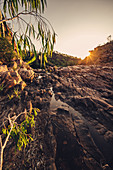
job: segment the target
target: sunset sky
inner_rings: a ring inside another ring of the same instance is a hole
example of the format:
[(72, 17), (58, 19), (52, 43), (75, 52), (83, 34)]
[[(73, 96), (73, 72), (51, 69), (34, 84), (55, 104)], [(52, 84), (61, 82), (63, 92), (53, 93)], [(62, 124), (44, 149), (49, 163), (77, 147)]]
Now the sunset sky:
[(56, 32), (58, 36), (57, 38), (57, 42), (54, 50), (60, 52), (71, 55), (83, 58), (87, 56), (88, 55), (88, 51), (91, 50), (97, 46), (101, 44), (101, 45), (107, 42), (107, 38), (109, 35), (113, 36), (113, 0), (47, 0), (48, 5), (46, 10), (45, 11), (44, 16), (50, 21)]

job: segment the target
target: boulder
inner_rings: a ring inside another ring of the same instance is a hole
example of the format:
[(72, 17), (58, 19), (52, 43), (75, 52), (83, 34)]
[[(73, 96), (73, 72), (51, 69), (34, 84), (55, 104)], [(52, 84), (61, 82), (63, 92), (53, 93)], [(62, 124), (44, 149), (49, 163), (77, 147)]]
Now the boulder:
[(7, 65), (0, 65), (0, 72), (3, 72), (8, 71)]
[(32, 81), (34, 77), (34, 71), (33, 70), (29, 70), (21, 68), (20, 70), (19, 68), (19, 73), (22, 78), (24, 81), (29, 81), (27, 80)]
[(22, 79), (17, 70), (15, 71), (11, 69), (7, 71), (2, 71), (0, 74), (0, 83), (3, 87), (6, 93), (10, 88), (11, 88), (15, 86), (20, 84), (22, 91), (26, 85), (26, 84)]

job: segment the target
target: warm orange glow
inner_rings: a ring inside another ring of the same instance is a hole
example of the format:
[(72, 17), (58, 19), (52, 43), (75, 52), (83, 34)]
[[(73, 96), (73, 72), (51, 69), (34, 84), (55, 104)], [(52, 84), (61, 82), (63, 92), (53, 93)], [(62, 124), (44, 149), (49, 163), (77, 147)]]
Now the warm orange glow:
[(89, 50), (88, 52), (88, 56), (86, 57), (90, 57), (91, 54)]
[(92, 57), (91, 52), (89, 50), (89, 55), (85, 58), (84, 62), (86, 63), (84, 64), (89, 64), (94, 63), (94, 61)]

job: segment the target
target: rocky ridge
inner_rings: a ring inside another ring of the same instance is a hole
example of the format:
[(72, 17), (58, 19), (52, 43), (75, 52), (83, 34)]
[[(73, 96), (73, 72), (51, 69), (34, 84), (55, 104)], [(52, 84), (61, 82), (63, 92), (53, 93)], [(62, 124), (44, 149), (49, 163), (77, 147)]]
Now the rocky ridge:
[(103, 45), (99, 45), (98, 47), (94, 48), (94, 50), (90, 50), (89, 52), (91, 54), (84, 59), (85, 60), (80, 61), (81, 64), (90, 65), (110, 65), (112, 64), (113, 66), (113, 41), (110, 41)]
[[(8, 67), (4, 65), (0, 65), (0, 84), (1, 88), (0, 97), (0, 126), (4, 120), (4, 116), (15, 113), (18, 114), (26, 109), (28, 109), (31, 102), (33, 108), (39, 108), (40, 110), (37, 117), (35, 117), (36, 125), (31, 131), (34, 140), (25, 148), (15, 153), (15, 147), (14, 142), (10, 139), (4, 154), (4, 169), (40, 169), (56, 170), (54, 169), (63, 170), (72, 170), (79, 169), (77, 170), (113, 169), (113, 96), (113, 66), (101, 66), (97, 65), (85, 66), (82, 65), (78, 66), (71, 66), (59, 68), (51, 68), (51, 72), (43, 71), (39, 69), (32, 69), (22, 61), (18, 60)], [(17, 96), (14, 92), (14, 88), (19, 89), (19, 93)]]

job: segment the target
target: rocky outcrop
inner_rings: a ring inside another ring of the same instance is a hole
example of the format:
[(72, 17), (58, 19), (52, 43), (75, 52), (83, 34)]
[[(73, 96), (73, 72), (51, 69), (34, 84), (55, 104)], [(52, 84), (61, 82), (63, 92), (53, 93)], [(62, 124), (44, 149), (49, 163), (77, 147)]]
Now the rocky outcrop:
[(91, 50), (89, 51), (90, 55), (85, 58), (86, 59), (80, 61), (81, 64), (90, 65), (94, 64), (97, 65), (97, 64), (100, 65), (113, 65), (113, 41), (111, 41), (103, 45), (97, 46), (99, 47), (94, 48), (94, 50)]
[(15, 148), (14, 142), (10, 139), (4, 154), (4, 169), (29, 169), (66, 170), (96, 170), (113, 169), (113, 98), (113, 66), (84, 66), (74, 66), (70, 67), (53, 69), (51, 73), (44, 73), (37, 69), (34, 70), (34, 77), (30, 76), (30, 82), (25, 76), (25, 79), (20, 75), (27, 85), (19, 94), (20, 97), (16, 96), (10, 99), (6, 96), (10, 94), (9, 90), (5, 97), (2, 92), (0, 95), (0, 125), (1, 125), (4, 117), (8, 114), (14, 113), (18, 114), (26, 109), (27, 110), (31, 102), (32, 108), (38, 108), (41, 110), (35, 118), (35, 127), (31, 129), (31, 132), (34, 140), (30, 142), (28, 146), (20, 151), (14, 152)]
[(16, 86), (16, 85), (20, 85), (22, 91), (24, 89), (26, 85), (25, 81), (32, 81), (32, 80), (34, 77), (34, 72), (31, 67), (24, 62), (20, 59), (16, 60), (18, 61), (13, 61), (8, 68), (7, 65), (0, 65), (0, 84), (2, 88), (2, 91), (6, 92), (10, 89)]

